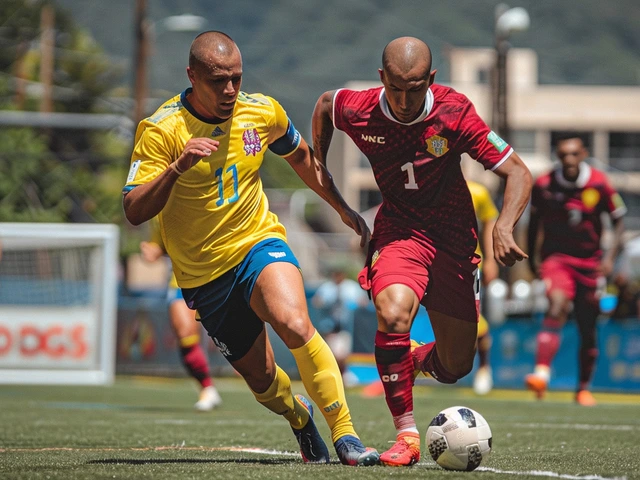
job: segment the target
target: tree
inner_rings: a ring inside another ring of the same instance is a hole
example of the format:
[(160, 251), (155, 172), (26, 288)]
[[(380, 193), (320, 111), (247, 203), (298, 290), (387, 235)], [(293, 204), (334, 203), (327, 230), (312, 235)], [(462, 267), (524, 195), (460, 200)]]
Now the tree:
[[(123, 222), (120, 201), (120, 190), (126, 176), (126, 158), (130, 140), (112, 132), (50, 128), (43, 130), (26, 127), (0, 130), (0, 221), (72, 221)], [(88, 113), (105, 112), (105, 95), (117, 86), (123, 69), (110, 61), (90, 35), (76, 27), (71, 16), (62, 10), (55, 10), (54, 60), (52, 78), (53, 108), (57, 112)], [(4, 0), (0, 6), (0, 62), (0, 107), (6, 109), (38, 110), (44, 89), (40, 73), (47, 50), (40, 48), (41, 30), (41, 12), (44, 7), (51, 8), (50, 2)]]

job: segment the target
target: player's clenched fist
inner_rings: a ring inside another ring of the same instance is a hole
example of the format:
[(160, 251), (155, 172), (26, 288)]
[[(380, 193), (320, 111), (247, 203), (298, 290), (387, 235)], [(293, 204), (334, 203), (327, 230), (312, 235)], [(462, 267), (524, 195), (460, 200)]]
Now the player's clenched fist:
[(179, 172), (177, 173), (182, 173), (188, 170), (199, 161), (203, 158), (209, 156), (218, 149), (219, 141), (203, 137), (196, 138), (191, 138), (185, 145), (183, 152), (175, 162), (177, 168)]

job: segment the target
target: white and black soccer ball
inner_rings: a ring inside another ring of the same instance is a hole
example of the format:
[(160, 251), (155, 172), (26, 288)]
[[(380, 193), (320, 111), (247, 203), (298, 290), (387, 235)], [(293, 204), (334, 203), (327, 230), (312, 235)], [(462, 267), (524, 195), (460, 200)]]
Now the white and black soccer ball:
[(443, 468), (448, 470), (471, 471), (477, 468), (485, 457), (491, 452), (492, 444), (492, 435), (490, 427), (484, 417), (472, 409), (461, 406), (455, 406), (443, 410), (431, 421), (426, 434), (426, 442), (430, 454), (434, 461)]

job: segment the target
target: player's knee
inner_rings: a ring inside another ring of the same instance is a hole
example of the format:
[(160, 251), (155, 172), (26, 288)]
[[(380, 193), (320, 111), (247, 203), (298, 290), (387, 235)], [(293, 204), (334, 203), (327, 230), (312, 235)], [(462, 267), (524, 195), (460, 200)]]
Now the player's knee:
[(449, 384), (453, 384), (470, 373), (473, 367), (473, 356), (469, 358), (459, 358), (455, 360), (442, 361), (437, 354), (436, 350), (430, 364), (431, 367), (428, 372), (434, 378), (441, 383)]
[(386, 326), (389, 333), (405, 333), (410, 330), (412, 317), (410, 311), (398, 305), (388, 305), (383, 308), (378, 308), (377, 311), (379, 320)]
[(297, 348), (303, 345), (309, 341), (315, 332), (315, 328), (312, 323), (308, 315), (307, 315), (302, 312), (298, 313), (291, 313), (277, 325), (272, 324), (272, 326), (278, 335), (289, 349)]

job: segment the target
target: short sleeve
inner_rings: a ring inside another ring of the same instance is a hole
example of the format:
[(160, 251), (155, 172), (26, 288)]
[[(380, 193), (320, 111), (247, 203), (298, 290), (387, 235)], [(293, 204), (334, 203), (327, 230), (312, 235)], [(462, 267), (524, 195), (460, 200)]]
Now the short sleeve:
[(622, 198), (618, 192), (613, 188), (609, 181), (605, 181), (604, 186), (604, 195), (606, 203), (606, 207), (611, 217), (615, 219), (620, 218), (627, 213), (627, 209), (625, 204)]
[(285, 110), (278, 101), (270, 97), (267, 97), (273, 105), (274, 109), (274, 115), (273, 122), (270, 126), (269, 139), (268, 143), (271, 143), (279, 139), (285, 135), (289, 126), (289, 120), (287, 114)]
[(509, 144), (489, 128), (487, 124), (481, 119), (472, 103), (464, 95), (458, 94), (462, 97), (461, 101), (462, 105), (461, 119), (459, 125), (460, 136), (462, 141), (463, 151), (483, 165), (486, 170), (494, 170), (500, 166), (514, 151)]
[(344, 131), (348, 123), (348, 119), (345, 113), (344, 107), (349, 101), (349, 99), (357, 92), (347, 89), (339, 89), (334, 93), (333, 102), (333, 123), (335, 128), (339, 130)]
[(144, 184), (150, 182), (168, 168), (169, 164), (174, 160), (172, 150), (172, 143), (168, 137), (167, 133), (157, 125), (146, 120), (140, 123), (136, 136), (136, 140), (131, 158), (131, 164), (128, 176), (127, 175), (126, 186), (132, 186)]

